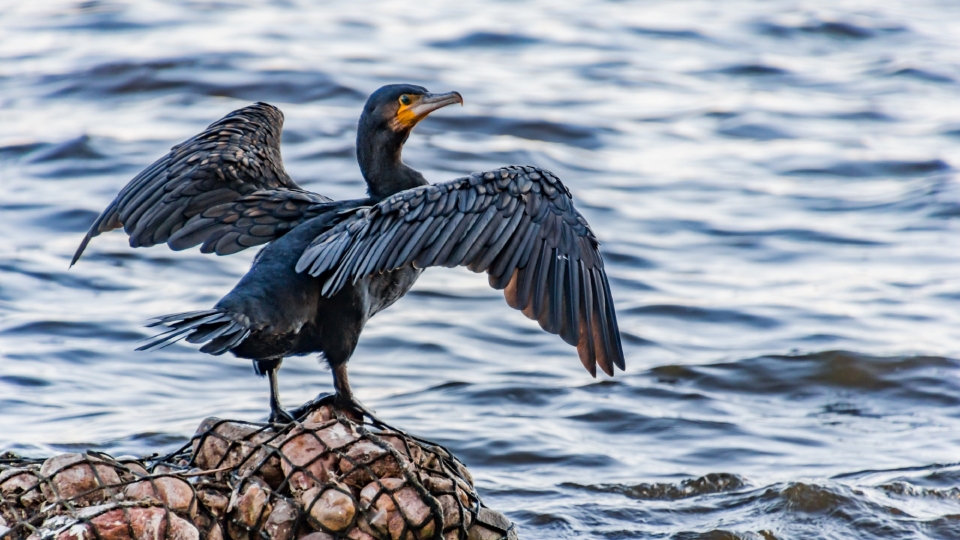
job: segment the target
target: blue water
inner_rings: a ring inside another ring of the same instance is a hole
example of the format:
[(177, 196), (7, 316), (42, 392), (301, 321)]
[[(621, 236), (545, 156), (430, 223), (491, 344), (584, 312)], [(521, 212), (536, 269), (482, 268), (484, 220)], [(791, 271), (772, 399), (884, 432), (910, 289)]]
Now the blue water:
[[(120, 232), (99, 237), (72, 271), (68, 261), (90, 223), (128, 180), (170, 148), (233, 109), (261, 99), (286, 113), (283, 153), (287, 170), (302, 186), (338, 199), (364, 193), (353, 150), (356, 120), (367, 94), (386, 82), (409, 82), (464, 95), (465, 107), (444, 109), (419, 125), (406, 147), (405, 160), (435, 182), (512, 163), (542, 166), (561, 176), (600, 238), (623, 333), (627, 372), (594, 380), (582, 368), (573, 349), (508, 307), (484, 278), (461, 268), (427, 270), (409, 295), (369, 323), (351, 363), (352, 383), (360, 398), (387, 420), (450, 446), (472, 469), (487, 503), (517, 521), (522, 538), (804, 539), (809, 538), (960, 538), (960, 160), (960, 4), (946, 1), (510, 2), (151, 2), (6, 2), (0, 13), (0, 449), (33, 456), (89, 447), (117, 454), (146, 454), (181, 445), (205, 416), (263, 419), (268, 388), (244, 360), (203, 355), (188, 345), (135, 354), (150, 316), (210, 307), (245, 273), (255, 252), (219, 258), (164, 248), (130, 249)], [(282, 397), (294, 405), (330, 388), (330, 376), (311, 357), (287, 359), (281, 373)]]

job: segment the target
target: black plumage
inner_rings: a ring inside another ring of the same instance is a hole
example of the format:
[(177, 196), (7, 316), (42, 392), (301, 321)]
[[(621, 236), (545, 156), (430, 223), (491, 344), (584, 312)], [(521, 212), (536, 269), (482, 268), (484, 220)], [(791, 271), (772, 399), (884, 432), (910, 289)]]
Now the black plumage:
[(238, 285), (211, 309), (161, 317), (154, 323), (168, 329), (141, 350), (169, 344), (181, 339), (203, 344), (200, 351), (215, 354), (231, 353), (254, 361), (256, 372), (270, 376), (272, 420), (290, 419), (280, 407), (276, 389), (276, 372), (285, 356), (320, 352), (333, 370), (336, 401), (359, 407), (350, 390), (346, 367), (366, 320), (407, 293), (423, 269), (432, 266), (465, 266), (475, 272), (487, 272), (490, 286), (503, 291), (508, 304), (578, 349), (583, 366), (595, 376), (597, 366), (610, 375), (625, 366), (614, 307), (597, 240), (583, 217), (575, 210), (569, 190), (551, 173), (533, 166), (511, 166), (432, 185), (400, 160), (402, 147), (414, 125), (436, 109), (462, 100), (458, 93), (432, 94), (415, 85), (390, 85), (377, 90), (366, 103), (358, 127), (357, 156), (368, 190), (367, 198), (337, 202), (299, 188), (283, 170), (279, 148), (282, 114), (275, 107), (260, 103), (235, 111), (172, 151), (132, 180), (94, 223), (74, 257), (76, 263), (92, 236), (123, 226), (134, 248), (165, 242), (175, 250), (201, 245), (201, 251), (227, 254), (268, 242)]

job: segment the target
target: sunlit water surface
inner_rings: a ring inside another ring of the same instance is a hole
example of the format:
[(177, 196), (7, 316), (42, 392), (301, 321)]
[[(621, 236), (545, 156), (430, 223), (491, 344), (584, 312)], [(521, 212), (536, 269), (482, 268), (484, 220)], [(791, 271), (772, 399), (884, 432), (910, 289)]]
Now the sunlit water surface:
[[(131, 250), (120, 232), (97, 238), (79, 265), (68, 271), (68, 260), (91, 221), (133, 174), (228, 111), (262, 99), (286, 112), (283, 151), (287, 170), (302, 186), (336, 198), (356, 198), (364, 193), (353, 151), (356, 119), (367, 94), (384, 83), (405, 81), (463, 93), (467, 105), (439, 112), (416, 128), (404, 158), (435, 182), (511, 163), (544, 166), (562, 177), (602, 242), (629, 368), (614, 378), (591, 379), (568, 346), (509, 308), (483, 277), (464, 270), (430, 269), (406, 298), (368, 324), (350, 366), (358, 396), (391, 422), (448, 445), (472, 468), (488, 505), (508, 512), (526, 539), (583, 538), (960, 538), (960, 194), (955, 171), (960, 140), (960, 4), (952, 1), (506, 2), (181, 2), (6, 2), (0, 14), (0, 448), (32, 456), (92, 447), (116, 454), (144, 454), (181, 445), (205, 416), (263, 419), (267, 387), (244, 360), (206, 356), (183, 344), (152, 353), (133, 353), (151, 316), (209, 307), (243, 275), (256, 251), (222, 258), (158, 248)], [(330, 375), (308, 357), (286, 360), (280, 379), (286, 403), (299, 403), (330, 387)]]

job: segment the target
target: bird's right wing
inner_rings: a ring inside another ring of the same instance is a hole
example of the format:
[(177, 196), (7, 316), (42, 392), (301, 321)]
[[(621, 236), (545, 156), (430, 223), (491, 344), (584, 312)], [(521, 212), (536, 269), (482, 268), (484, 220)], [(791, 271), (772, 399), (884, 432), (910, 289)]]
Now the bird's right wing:
[(624, 369), (624, 358), (612, 299), (597, 240), (583, 217), (574, 208), (570, 193), (554, 174), (534, 167), (508, 167), (439, 184), (417, 187), (396, 194), (371, 207), (359, 209), (316, 238), (303, 253), (295, 269), (316, 276), (328, 273), (322, 291), (327, 296), (371, 273), (389, 271), (411, 263), (420, 269), (430, 266), (465, 266), (476, 272), (487, 272), (492, 287), (503, 290), (508, 304), (578, 349), (582, 364), (595, 376), (597, 365), (611, 376), (615, 366)]
[(129, 236), (131, 247), (150, 246), (165, 242), (175, 251), (202, 244), (201, 252), (224, 255), (273, 240), (301, 222), (314, 216), (318, 205), (331, 201), (327, 197), (306, 191), (297, 186), (282, 167), (280, 144), (283, 116), (280, 110), (268, 104), (257, 103), (230, 113), (193, 138), (176, 146), (165, 156), (143, 171), (127, 184), (93, 224), (76, 252), (71, 265), (77, 261), (92, 238), (104, 232), (122, 227)]

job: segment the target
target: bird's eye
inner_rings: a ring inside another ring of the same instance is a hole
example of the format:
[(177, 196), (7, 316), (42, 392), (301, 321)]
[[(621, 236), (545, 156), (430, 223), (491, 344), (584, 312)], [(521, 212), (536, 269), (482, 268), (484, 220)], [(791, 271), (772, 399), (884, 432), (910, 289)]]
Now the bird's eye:
[(399, 100), (402, 105), (408, 105), (411, 103), (411, 99), (409, 95), (404, 94), (400, 96)]

